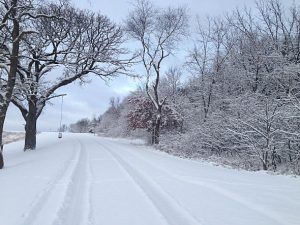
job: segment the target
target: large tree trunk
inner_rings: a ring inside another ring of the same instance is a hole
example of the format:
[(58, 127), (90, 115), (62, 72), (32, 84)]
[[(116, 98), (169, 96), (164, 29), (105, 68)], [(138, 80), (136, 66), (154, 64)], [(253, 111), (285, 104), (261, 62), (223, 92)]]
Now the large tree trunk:
[(268, 170), (268, 167), (266, 163), (264, 162), (262, 162), (263, 166), (263, 170)]
[(29, 150), (35, 150), (36, 148), (36, 135), (37, 131), (36, 126), (37, 122), (36, 107), (35, 103), (33, 101), (29, 101), (29, 110), (26, 118), (25, 131), (25, 142), (24, 151)]
[(1, 170), (4, 166), (3, 151), (3, 133), (4, 123), (6, 114), (7, 106), (5, 111), (4, 112), (4, 108), (0, 106), (0, 168)]
[(0, 126), (1, 126), (0, 131), (0, 168), (1, 170), (4, 166), (3, 151), (3, 145), (2, 141), (3, 131), (3, 123), (1, 123)]
[(1, 146), (0, 155), (0, 169), (3, 169), (4, 165), (3, 154), (2, 155), (3, 146)]
[(263, 153), (263, 158), (262, 162), (263, 170), (268, 170), (268, 151), (267, 151)]
[(161, 116), (159, 113), (159, 116), (158, 114), (154, 125), (152, 137), (152, 144), (159, 144), (160, 131), (161, 121)]
[[(13, 18), (12, 42), (12, 50), (10, 58), (10, 69), (8, 75), (7, 85), (4, 96), (0, 98), (0, 147), (2, 148), (3, 146), (3, 142), (2, 138), (4, 123), (7, 111), (12, 95), (15, 84), (18, 64), (19, 50), (19, 42), (20, 44), (19, 37), (20, 29), (19, 22), (16, 17), (18, 0), (12, 0), (11, 5), (12, 9), (11, 10), (11, 18)], [(0, 155), (0, 169), (2, 169), (4, 164), (3, 161), (2, 149)]]

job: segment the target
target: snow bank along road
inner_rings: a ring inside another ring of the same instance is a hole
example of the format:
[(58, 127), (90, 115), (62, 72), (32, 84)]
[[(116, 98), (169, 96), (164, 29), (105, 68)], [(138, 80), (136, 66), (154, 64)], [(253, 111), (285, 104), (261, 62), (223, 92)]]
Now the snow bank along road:
[(5, 150), (6, 168), (0, 172), (0, 225), (100, 225), (104, 224), (115, 225), (197, 225), (300, 225), (300, 179), (284, 176), (274, 176), (262, 173), (256, 173), (234, 170), (213, 166), (207, 163), (193, 161), (176, 158), (153, 150), (149, 147), (131, 144), (127, 141), (96, 137), (89, 134), (64, 134), (63, 139), (58, 139), (55, 133), (43, 133), (38, 136), (38, 150), (22, 153), (22, 142), (18, 142), (7, 145)]

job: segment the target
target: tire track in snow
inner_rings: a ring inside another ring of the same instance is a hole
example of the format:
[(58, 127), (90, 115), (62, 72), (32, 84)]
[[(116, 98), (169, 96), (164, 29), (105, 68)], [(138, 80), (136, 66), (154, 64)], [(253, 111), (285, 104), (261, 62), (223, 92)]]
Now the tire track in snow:
[(150, 200), (153, 204), (159, 213), (165, 218), (169, 225), (203, 225), (203, 223), (199, 221), (192, 215), (172, 197), (167, 193), (154, 181), (149, 178), (144, 174), (132, 166), (123, 158), (111, 148), (98, 142), (97, 143), (101, 146), (111, 155), (120, 166), (132, 179), (136, 184), (145, 194)]
[(76, 167), (73, 172), (72, 177), (72, 182), (68, 186), (64, 199), (63, 203), (59, 211), (56, 219), (52, 225), (85, 225), (94, 224), (92, 211), (91, 206), (91, 170), (89, 158), (89, 153), (84, 146), (80, 140), (76, 140), (80, 143), (80, 151), (81, 153)]
[[(247, 199), (226, 189), (216, 185), (211, 182), (210, 183), (208, 179), (205, 179), (209, 182), (200, 181), (196, 179), (192, 179), (188, 177), (185, 176), (175, 175), (171, 173), (167, 170), (161, 167), (154, 164), (148, 160), (138, 154), (132, 152), (125, 149), (126, 153), (130, 154), (130, 155), (139, 159), (146, 163), (150, 166), (155, 168), (163, 173), (167, 175), (167, 176), (182, 182), (188, 183), (206, 188), (226, 197), (246, 207), (247, 208), (252, 210), (272, 220), (278, 224), (283, 225), (287, 224), (286, 223), (283, 219), (274, 212), (271, 210), (269, 210), (260, 205), (250, 201)], [(113, 144), (116, 148), (120, 148), (117, 144)]]
[[(33, 206), (29, 212), (25, 215), (25, 219), (22, 225), (59, 225), (57, 224), (70, 225), (82, 224), (86, 225), (91, 224), (89, 209), (90, 194), (89, 189), (89, 167), (87, 153), (82, 144), (77, 140), (79, 146), (79, 150), (75, 150), (75, 154), (72, 154), (73, 156), (64, 166), (61, 171), (53, 180), (36, 200), (33, 204)], [(83, 179), (87, 175), (87, 180)], [(84, 206), (86, 210), (81, 210)], [(73, 203), (78, 203), (77, 205), (73, 205)], [(83, 181), (83, 185), (79, 184)], [(80, 207), (79, 211), (76, 210)]]
[(47, 184), (45, 189), (44, 189), (40, 192), (38, 194), (31, 204), (30, 205), (30, 209), (22, 214), (23, 220), (22, 225), (33, 225), (35, 221), (36, 221), (38, 217), (40, 212), (42, 211), (44, 203), (47, 202), (54, 187), (58, 185), (63, 183), (63, 179), (71, 168), (73, 167), (74, 163), (78, 161), (79, 156), (79, 152), (75, 152), (77, 153), (72, 155), (64, 164), (59, 170), (59, 171), (55, 177)]

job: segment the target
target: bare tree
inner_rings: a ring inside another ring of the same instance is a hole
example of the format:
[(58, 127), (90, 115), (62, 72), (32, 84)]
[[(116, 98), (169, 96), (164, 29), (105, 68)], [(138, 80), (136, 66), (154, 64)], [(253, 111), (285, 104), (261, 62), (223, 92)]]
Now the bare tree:
[(146, 72), (146, 82), (145, 87), (147, 95), (153, 104), (156, 110), (156, 119), (153, 127), (152, 144), (158, 144), (159, 140), (161, 121), (162, 107), (166, 99), (159, 96), (159, 86), (162, 73), (161, 72), (165, 59), (172, 55), (175, 51), (179, 42), (185, 36), (187, 31), (188, 21), (186, 10), (184, 7), (160, 9), (155, 8), (153, 4), (146, 0), (138, 0), (134, 10), (130, 14), (127, 20), (127, 32), (131, 37), (140, 43), (141, 47), (140, 55), (143, 66)]
[[(282, 144), (282, 135), (279, 129), (281, 125), (281, 121), (283, 116), (282, 106), (281, 102), (271, 97), (267, 98), (267, 96), (256, 94), (245, 95), (239, 99), (236, 100), (236, 107), (235, 112), (238, 116), (231, 116), (227, 125), (227, 129), (232, 133), (231, 139), (233, 144), (232, 147), (238, 151), (243, 157), (256, 157), (261, 163), (263, 169), (266, 170), (272, 167), (276, 169), (278, 161), (281, 161), (280, 152), (283, 147)], [(241, 107), (242, 104), (246, 107)]]
[(178, 67), (170, 67), (166, 72), (164, 77), (161, 80), (161, 84), (160, 91), (161, 95), (167, 97), (172, 104), (175, 105), (176, 105), (177, 99), (179, 94), (179, 90), (181, 86), (181, 84), (182, 70)]
[(196, 85), (199, 85), (199, 98), (201, 101), (204, 117), (204, 121), (206, 121), (209, 113), (213, 104), (213, 98), (216, 91), (220, 91), (222, 95), (225, 95), (225, 87), (224, 66), (228, 55), (232, 45), (229, 40), (228, 24), (223, 20), (216, 18), (208, 18), (205, 27), (198, 18), (198, 24), (195, 43), (194, 44), (194, 48), (190, 50), (187, 64), (190, 71), (198, 81)]
[(0, 75), (1, 73), (0, 82), (1, 89), (0, 94), (0, 146), (3, 146), (2, 139), (3, 131), (3, 127), (8, 107), (12, 97), (14, 88), (15, 86), (20, 53), (20, 45), (24, 39), (31, 34), (35, 32), (27, 27), (28, 23), (38, 17), (49, 17), (46, 15), (37, 14), (34, 10), (37, 1), (33, 0), (4, 0), (0, 2), (0, 58)]
[[(73, 8), (68, 4), (63, 7), (53, 4), (45, 8), (40, 8), (41, 12), (51, 11), (57, 17), (50, 19), (41, 19), (34, 24), (39, 33), (31, 40), (27, 40), (26, 45), (27, 56), (23, 59), (19, 68), (21, 87), (26, 87), (21, 90), (20, 95), (13, 99), (13, 103), (19, 108), (26, 122), (25, 128), (26, 132), (24, 150), (36, 148), (36, 128), (37, 120), (48, 101), (58, 96), (55, 92), (61, 87), (69, 84), (75, 81), (86, 82), (89, 75), (93, 74), (102, 78), (108, 78), (118, 74), (125, 73), (130, 60), (123, 59), (128, 52), (120, 46), (124, 41), (123, 34), (121, 28), (110, 21), (107, 17), (100, 14), (77, 10)], [(54, 73), (54, 70), (58, 74), (55, 79), (49, 78), (50, 72)], [(63, 15), (64, 19), (60, 19)]]
[[(3, 127), (7, 111), (10, 101), (15, 83), (17, 68), (19, 52), (19, 45), (20, 41), (19, 37), (20, 33), (20, 21), (17, 15), (18, 11), (17, 7), (18, 7), (18, 0), (13, 0), (11, 1), (5, 1), (1, 2), (1, 21), (0, 28), (1, 34), (6, 28), (8, 33), (6, 37), (0, 36), (5, 40), (1, 40), (1, 58), (4, 52), (9, 55), (9, 57), (6, 62), (1, 64), (1, 70), (5, 70), (4, 73), (7, 73), (7, 81), (5, 85), (5, 90), (2, 83), (1, 85), (0, 102), (0, 144), (1, 148), (0, 157), (0, 169), (2, 169), (4, 165), (3, 160), (2, 152), (3, 146), (2, 139), (3, 131)], [(12, 44), (12, 49), (10, 53), (5, 44), (8, 38)], [(3, 73), (3, 71), (0, 72)]]

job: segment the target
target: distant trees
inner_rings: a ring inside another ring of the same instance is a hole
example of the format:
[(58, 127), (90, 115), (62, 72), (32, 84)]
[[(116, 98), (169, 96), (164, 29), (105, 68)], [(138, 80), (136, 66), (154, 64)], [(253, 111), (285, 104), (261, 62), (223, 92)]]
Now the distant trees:
[(182, 87), (182, 78), (183, 74), (182, 69), (178, 66), (176, 67), (170, 67), (165, 73), (161, 80), (161, 84), (159, 88), (159, 92), (164, 96), (166, 97), (169, 102), (170, 103), (175, 106), (179, 105), (178, 104), (178, 101), (180, 97), (180, 90)]
[(177, 50), (177, 45), (187, 33), (188, 22), (188, 18), (185, 7), (183, 7), (160, 9), (155, 8), (153, 4), (146, 0), (137, 0), (135, 9), (130, 14), (127, 20), (127, 24), (126, 29), (129, 35), (141, 45), (140, 53), (141, 61), (146, 73), (145, 90), (155, 109), (155, 121), (153, 125), (152, 143), (157, 144), (159, 143), (160, 130), (162, 119), (162, 109), (166, 99), (164, 96), (160, 96), (159, 89), (162, 72), (162, 67), (166, 59)]
[(197, 78), (194, 80), (197, 91), (193, 91), (192, 94), (197, 94), (201, 102), (199, 102), (202, 106), (204, 121), (207, 119), (212, 109), (217, 92), (222, 92), (219, 94), (225, 95), (225, 85), (226, 81), (225, 77), (225, 64), (232, 45), (228, 31), (229, 26), (224, 20), (213, 18), (207, 18), (206, 26), (201, 24), (198, 18), (198, 27), (196, 33), (196, 40), (194, 44), (194, 48), (190, 50), (187, 63), (189, 71)]
[(90, 120), (86, 118), (85, 119), (81, 119), (75, 123), (70, 125), (70, 132), (77, 133), (86, 133), (90, 131), (91, 127)]
[(58, 131), (60, 132), (64, 132), (68, 131), (69, 128), (68, 127), (66, 124), (62, 124), (59, 128)]
[(111, 97), (109, 103), (109, 107), (105, 113), (101, 116), (101, 120), (99, 125), (97, 128), (98, 130), (102, 132), (106, 132), (110, 130), (115, 130), (119, 129), (118, 122), (119, 119), (121, 115), (121, 103), (119, 98), (117, 98)]
[[(133, 93), (121, 102), (118, 115), (118, 121), (127, 119), (126, 123), (119, 123), (118, 128), (124, 130), (144, 130), (155, 133), (155, 127), (159, 120), (160, 135), (159, 148), (175, 154), (191, 157), (214, 158), (219, 161), (236, 166), (249, 169), (278, 170), (300, 174), (300, 103), (300, 41), (300, 13), (298, 5), (286, 10), (279, 0), (269, 0), (257, 2), (256, 11), (250, 10), (236, 10), (222, 18), (208, 18), (206, 23), (198, 20), (198, 27), (195, 33), (194, 47), (189, 51), (185, 68), (191, 75), (185, 83), (179, 83), (182, 71), (177, 67), (163, 73), (161, 71), (165, 57), (169, 56), (169, 49), (173, 54), (174, 48), (162, 48), (159, 41), (164, 38), (158, 34), (166, 34), (156, 30), (157, 26), (151, 26), (155, 20), (157, 14), (153, 12), (153, 7), (149, 2), (139, 1), (136, 9), (129, 17), (127, 21), (127, 29), (132, 37), (141, 42), (141, 52), (142, 64), (146, 70), (146, 86)], [(171, 22), (177, 21), (175, 16)], [(152, 138), (152, 143), (158, 142)], [(172, 126), (164, 126), (168, 123)]]

